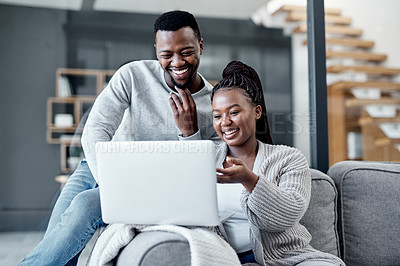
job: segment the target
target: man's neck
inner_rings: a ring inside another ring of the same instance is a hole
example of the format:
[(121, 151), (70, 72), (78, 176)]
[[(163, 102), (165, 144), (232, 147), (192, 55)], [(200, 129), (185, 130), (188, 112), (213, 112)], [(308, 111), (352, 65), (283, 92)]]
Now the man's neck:
[(192, 94), (197, 92), (201, 90), (204, 86), (205, 85), (203, 80), (198, 73), (196, 73), (196, 77), (192, 84), (191, 88), (189, 88), (189, 89)]
[[(197, 92), (201, 90), (205, 85), (203, 80), (197, 72), (196, 75), (196, 76), (188, 88), (189, 90), (192, 94)], [(172, 81), (170, 76), (165, 73), (164, 74), (164, 78), (168, 86), (174, 91), (176, 91), (175, 88), (174, 84)]]

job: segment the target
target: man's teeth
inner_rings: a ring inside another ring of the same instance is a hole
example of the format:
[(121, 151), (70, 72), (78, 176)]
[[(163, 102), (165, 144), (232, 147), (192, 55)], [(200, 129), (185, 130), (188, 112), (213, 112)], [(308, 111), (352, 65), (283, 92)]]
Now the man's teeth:
[(237, 129), (232, 129), (234, 130), (230, 130), (223, 133), (226, 135), (229, 135), (234, 133), (235, 132), (239, 130)]
[(188, 69), (187, 67), (186, 69), (180, 70), (172, 70), (172, 72), (179, 75), (185, 73)]

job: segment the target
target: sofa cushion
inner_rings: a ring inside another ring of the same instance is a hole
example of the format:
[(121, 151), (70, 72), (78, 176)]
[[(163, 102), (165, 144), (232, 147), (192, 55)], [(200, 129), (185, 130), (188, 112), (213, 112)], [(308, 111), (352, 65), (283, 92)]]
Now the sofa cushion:
[(333, 180), (328, 176), (317, 170), (311, 169), (312, 184), (311, 191), (311, 196), (309, 206), (304, 216), (300, 222), (303, 225), (308, 229), (312, 236), (311, 245), (318, 250), (339, 256), (340, 252), (338, 235), (337, 230), (337, 192)]
[(343, 258), (346, 264), (351, 265), (399, 265), (400, 257), (400, 172), (400, 163), (345, 161), (336, 164), (327, 172), (333, 179), (337, 186), (339, 194), (341, 209), (339, 216), (339, 231), (341, 235), (343, 254)]

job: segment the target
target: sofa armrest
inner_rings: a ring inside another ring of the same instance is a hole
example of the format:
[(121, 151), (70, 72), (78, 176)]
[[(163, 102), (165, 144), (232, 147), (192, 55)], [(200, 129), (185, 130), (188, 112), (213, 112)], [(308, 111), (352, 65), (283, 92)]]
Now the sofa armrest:
[(400, 258), (400, 173), (400, 163), (345, 161), (336, 164), (329, 169), (328, 173), (335, 182), (339, 195), (339, 230), (341, 242), (342, 253), (342, 257), (346, 264), (351, 265), (398, 265)]
[(337, 230), (337, 198), (338, 196), (334, 182), (329, 176), (315, 169), (311, 169), (311, 176), (312, 180), (311, 187), (311, 196), (308, 208), (300, 223), (306, 227), (312, 236), (311, 245), (318, 250), (332, 254), (336, 256), (340, 257), (339, 240)]
[(128, 265), (153, 266), (161, 265), (170, 266), (176, 266), (191, 265), (190, 247), (188, 241), (182, 236), (174, 233), (158, 231), (153, 231), (151, 232), (143, 232), (138, 234), (120, 253), (115, 262), (117, 266), (130, 266)]

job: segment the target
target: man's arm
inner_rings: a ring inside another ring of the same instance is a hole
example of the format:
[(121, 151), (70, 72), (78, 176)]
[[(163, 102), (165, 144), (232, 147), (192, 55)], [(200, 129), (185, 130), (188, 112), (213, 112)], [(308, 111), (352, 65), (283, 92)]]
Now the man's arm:
[(98, 181), (97, 176), (97, 169), (95, 147), (95, 143), (102, 141), (110, 141), (113, 137), (122, 120), (125, 110), (129, 107), (132, 88), (131, 87), (132, 82), (128, 77), (131, 75), (124, 75), (124, 71), (123, 69), (116, 72), (110, 81), (109, 84), (97, 98), (91, 110), (87, 121), (84, 128), (81, 141), (85, 156), (91, 171), (96, 181)]

